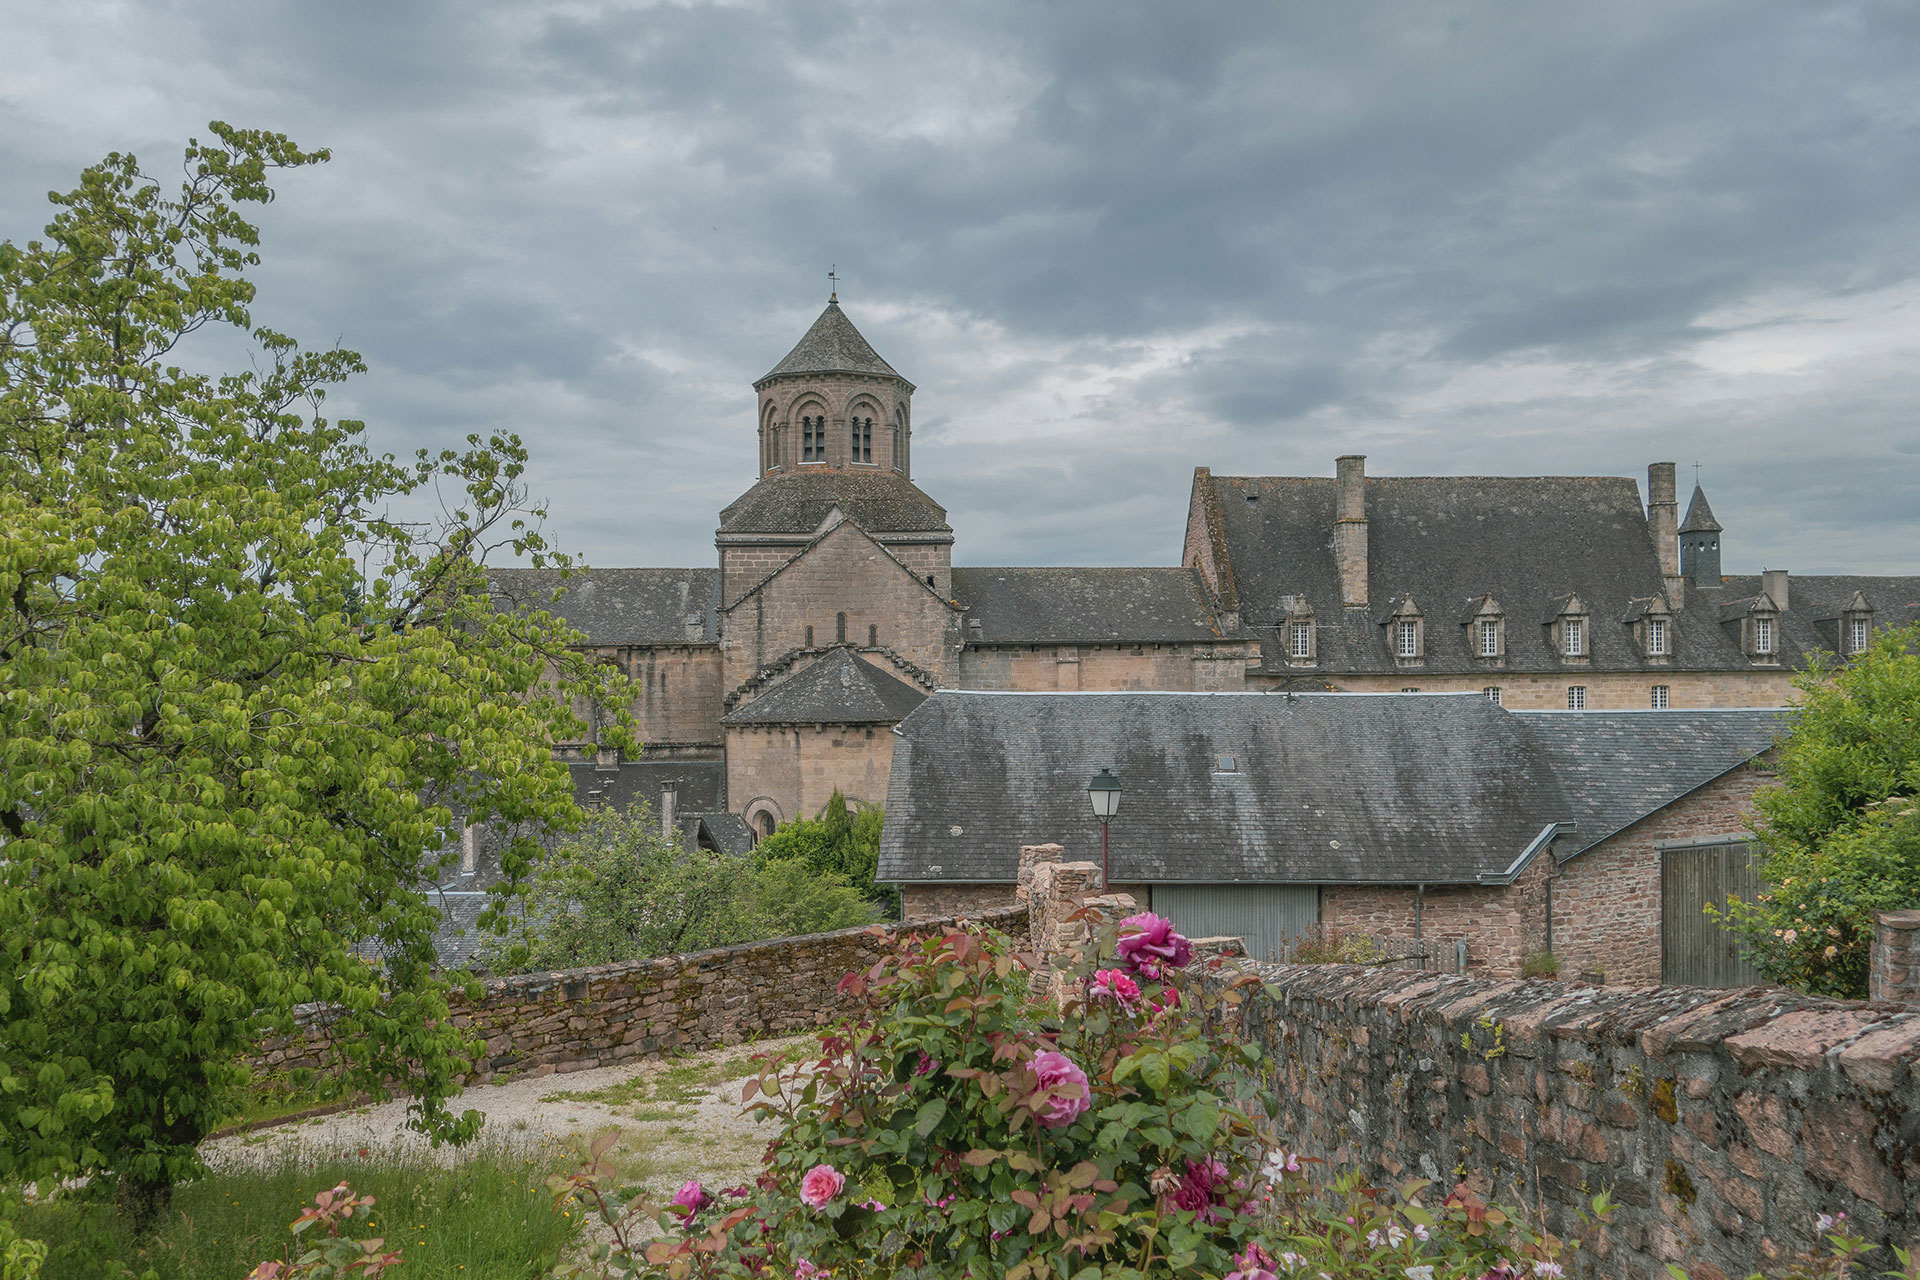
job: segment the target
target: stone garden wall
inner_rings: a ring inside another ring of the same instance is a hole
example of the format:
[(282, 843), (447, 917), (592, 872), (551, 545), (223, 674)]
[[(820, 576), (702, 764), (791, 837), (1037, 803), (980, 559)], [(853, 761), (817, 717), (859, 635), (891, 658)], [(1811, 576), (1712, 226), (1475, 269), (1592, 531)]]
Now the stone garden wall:
[[(900, 933), (932, 933), (962, 922), (998, 928), (1026, 946), (1027, 908), (1020, 906), (963, 917), (919, 921), (774, 940), (651, 960), (501, 978), (487, 982), (478, 1002), (456, 995), (450, 1006), (454, 1022), (486, 1037), (479, 1079), (506, 1074), (571, 1072), (675, 1050), (698, 1050), (823, 1027), (848, 1010), (836, 989), (842, 977), (875, 964)], [(331, 1060), (327, 1010), (317, 1009), (304, 1016), (299, 1034), (266, 1045), (258, 1061), (269, 1068), (326, 1067)]]
[(1268, 993), (1252, 995), (1235, 1015), (1266, 1048), (1283, 1131), (1307, 1154), (1393, 1182), (1421, 1177), (1544, 1209), (1554, 1230), (1573, 1231), (1571, 1210), (1607, 1188), (1620, 1203), (1600, 1241), (1603, 1275), (1664, 1276), (1663, 1263), (1679, 1262), (1695, 1280), (1721, 1280), (1813, 1248), (1815, 1215), (1844, 1210), (1862, 1235), (1885, 1244), (1920, 1242), (1920, 1005), (1819, 1000), (1774, 990), (1717, 991), (1689, 988), (1595, 989), (1548, 982), (1505, 982), (1356, 967), (1259, 965)]

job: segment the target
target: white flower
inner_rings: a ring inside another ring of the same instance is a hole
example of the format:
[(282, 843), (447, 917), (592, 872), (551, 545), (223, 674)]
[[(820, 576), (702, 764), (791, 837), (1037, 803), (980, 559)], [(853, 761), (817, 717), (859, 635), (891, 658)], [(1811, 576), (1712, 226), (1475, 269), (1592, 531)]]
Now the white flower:
[(1843, 1211), (1835, 1215), (1823, 1214), (1818, 1215), (1816, 1221), (1816, 1231), (1823, 1234), (1833, 1231), (1846, 1220), (1847, 1214)]
[(1557, 1278), (1564, 1276), (1564, 1268), (1556, 1262), (1542, 1260), (1533, 1263), (1532, 1270), (1534, 1275), (1544, 1277)]
[(1268, 1153), (1263, 1164), (1262, 1175), (1273, 1185), (1279, 1185), (1287, 1173), (1297, 1173), (1301, 1170), (1299, 1155), (1277, 1148)]
[(1289, 1272), (1296, 1271), (1305, 1265), (1306, 1260), (1302, 1255), (1289, 1251), (1280, 1253), (1278, 1260), (1283, 1267)]
[(1404, 1269), (1407, 1280), (1434, 1280), (1435, 1265), (1431, 1264), (1411, 1266)]
[(1416, 1239), (1422, 1242), (1426, 1242), (1430, 1240), (1431, 1234), (1428, 1228), (1421, 1224), (1415, 1224), (1412, 1229), (1412, 1233)]

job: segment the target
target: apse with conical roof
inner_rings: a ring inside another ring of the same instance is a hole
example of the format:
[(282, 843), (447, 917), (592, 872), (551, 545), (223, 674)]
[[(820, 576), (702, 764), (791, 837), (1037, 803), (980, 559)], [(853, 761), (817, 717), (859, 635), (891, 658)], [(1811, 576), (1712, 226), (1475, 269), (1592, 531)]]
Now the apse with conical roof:
[(809, 468), (910, 475), (910, 402), (914, 387), (878, 354), (842, 309), (835, 294), (810, 328), (786, 356), (754, 384), (759, 400), (760, 474), (764, 476)]
[(1721, 524), (1715, 519), (1703, 489), (1697, 482), (1679, 532), (1682, 575), (1700, 587), (1718, 587), (1721, 579)]

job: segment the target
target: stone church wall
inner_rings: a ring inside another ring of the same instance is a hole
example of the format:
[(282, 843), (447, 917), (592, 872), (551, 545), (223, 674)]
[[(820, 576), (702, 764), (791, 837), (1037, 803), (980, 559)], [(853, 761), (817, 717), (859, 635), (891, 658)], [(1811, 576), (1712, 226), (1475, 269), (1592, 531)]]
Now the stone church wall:
[(778, 821), (817, 816), (836, 790), (861, 805), (884, 805), (894, 741), (890, 725), (739, 727), (726, 730), (729, 808), (751, 817), (757, 803), (771, 801)]
[(1140, 645), (971, 645), (959, 655), (960, 688), (1044, 692), (1066, 690), (1237, 691), (1243, 687), (1246, 662), (1258, 656), (1256, 646), (1146, 644)]
[(719, 720), (723, 695), (721, 654), (717, 646), (640, 647), (620, 650), (618, 661), (641, 690), (630, 707), (638, 723), (639, 737), (650, 753), (664, 753), (683, 747), (719, 748), (723, 740)]
[(766, 665), (792, 649), (809, 647), (808, 628), (812, 629), (811, 646), (825, 646), (842, 638), (839, 617), (845, 614), (844, 639), (853, 645), (866, 645), (871, 627), (878, 644), (899, 653), (950, 687), (955, 681), (954, 646), (958, 639), (959, 614), (855, 526), (843, 524), (726, 615), (724, 683), (728, 690), (737, 689)]

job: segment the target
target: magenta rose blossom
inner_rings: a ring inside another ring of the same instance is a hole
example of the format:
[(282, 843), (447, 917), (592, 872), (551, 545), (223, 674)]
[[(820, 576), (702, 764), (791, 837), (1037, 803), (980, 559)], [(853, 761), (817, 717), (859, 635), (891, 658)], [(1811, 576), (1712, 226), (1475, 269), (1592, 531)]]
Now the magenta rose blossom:
[(709, 1202), (710, 1198), (698, 1180), (694, 1179), (686, 1182), (676, 1191), (671, 1201), (675, 1212), (685, 1222), (690, 1223), (699, 1210)]
[(1176, 1186), (1166, 1198), (1169, 1209), (1193, 1211), (1202, 1221), (1213, 1222), (1219, 1217), (1214, 1207), (1219, 1197), (1219, 1191), (1228, 1183), (1227, 1171), (1223, 1163), (1213, 1159), (1202, 1161), (1187, 1159), (1185, 1173), (1181, 1175)]
[(831, 1165), (822, 1164), (815, 1166), (804, 1175), (801, 1182), (800, 1197), (803, 1203), (816, 1210), (823, 1208), (839, 1196), (845, 1185), (845, 1177)]
[(1090, 999), (1111, 1001), (1129, 1011), (1141, 996), (1139, 985), (1121, 969), (1103, 969), (1095, 972), (1089, 984), (1088, 992)]
[(1069, 1058), (1060, 1052), (1049, 1050), (1035, 1055), (1032, 1066), (1041, 1089), (1050, 1095), (1046, 1106), (1038, 1112), (1036, 1119), (1043, 1127), (1056, 1128), (1070, 1124), (1090, 1107), (1090, 1089), (1087, 1075)]
[(1165, 969), (1185, 968), (1193, 956), (1189, 940), (1176, 931), (1171, 920), (1148, 911), (1126, 918), (1121, 921), (1121, 935), (1116, 947), (1119, 957), (1129, 968), (1150, 978), (1158, 978)]

